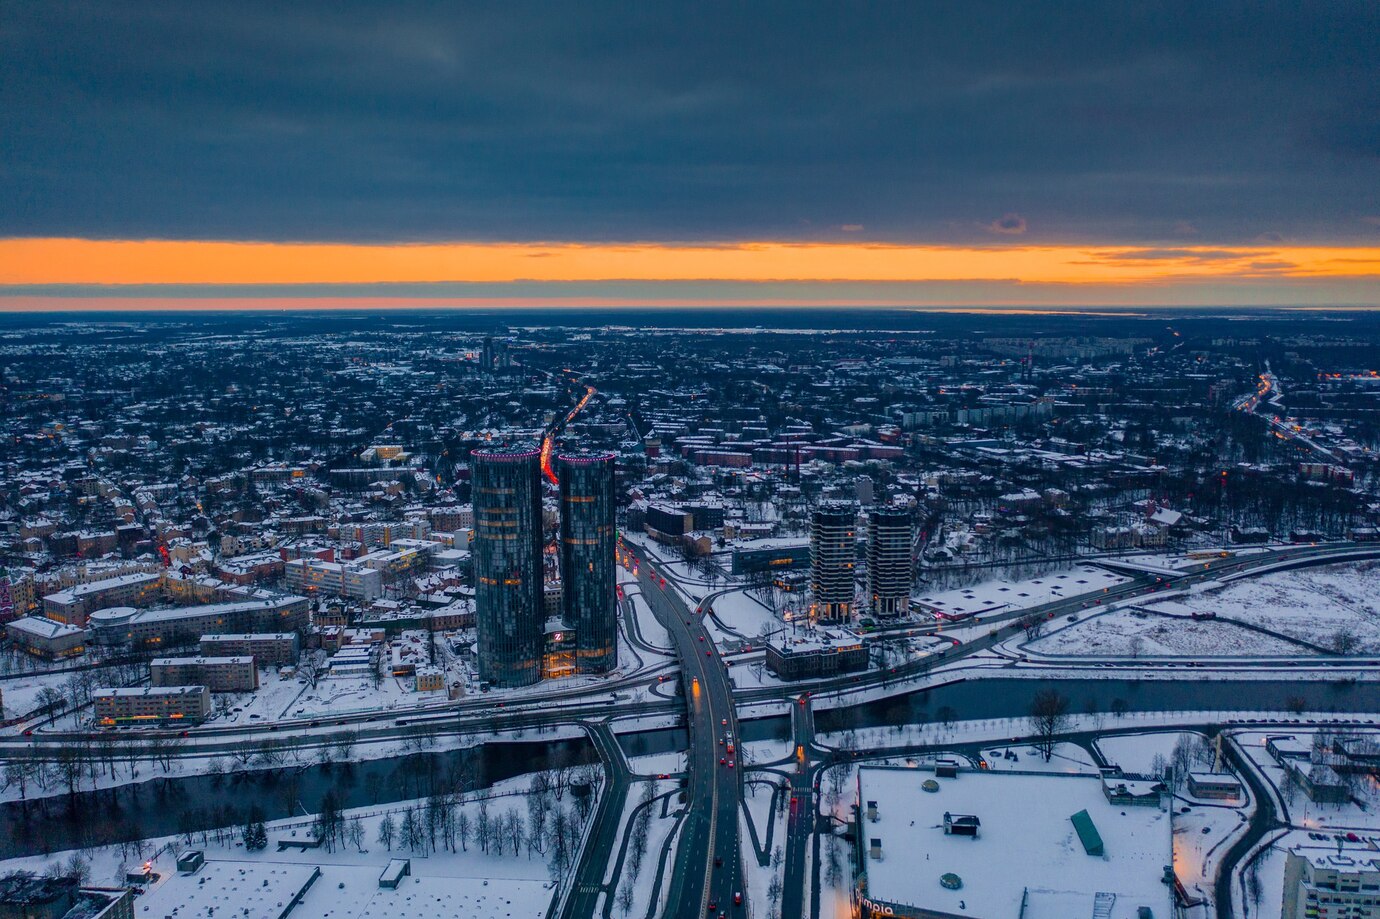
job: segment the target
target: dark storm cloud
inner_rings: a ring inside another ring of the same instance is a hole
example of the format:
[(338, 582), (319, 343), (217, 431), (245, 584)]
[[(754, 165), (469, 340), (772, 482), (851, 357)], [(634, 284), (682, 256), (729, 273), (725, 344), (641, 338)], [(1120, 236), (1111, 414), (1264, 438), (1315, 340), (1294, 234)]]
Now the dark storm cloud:
[(1023, 218), (1021, 241), (1146, 241), (1181, 237), (1190, 226), (1197, 242), (1245, 242), (1270, 232), (1294, 240), (1374, 240), (1365, 218), (1380, 213), (1380, 73), (1375, 52), (1380, 6), (1373, 2), (1257, 3), (630, 3), (359, 4), (353, 3), (45, 3), (0, 5), (0, 234), (281, 239), (613, 239), (858, 238), (940, 242), (991, 240), (1005, 213)]

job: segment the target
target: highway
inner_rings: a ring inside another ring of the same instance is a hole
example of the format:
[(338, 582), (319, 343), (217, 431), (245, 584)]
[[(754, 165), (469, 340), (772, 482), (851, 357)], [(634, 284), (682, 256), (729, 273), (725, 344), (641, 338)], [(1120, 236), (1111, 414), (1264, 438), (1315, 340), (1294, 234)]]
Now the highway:
[(655, 560), (644, 558), (638, 569), (643, 596), (670, 637), (681, 664), (689, 731), (688, 771), (689, 812), (676, 853), (668, 903), (682, 905), (675, 915), (696, 915), (684, 906), (698, 904), (697, 915), (719, 914), (746, 915), (746, 903), (735, 907), (734, 894), (746, 895), (742, 875), (738, 820), (741, 798), (741, 769), (729, 765), (735, 759), (719, 741), (727, 731), (739, 737), (732, 691), (726, 668), (701, 618), (685, 602), (673, 582), (665, 577)]
[(558, 915), (566, 919), (582, 919), (595, 916), (600, 895), (605, 894), (608, 902), (612, 902), (618, 877), (613, 878), (613, 883), (605, 885), (603, 880), (609, 866), (609, 859), (617, 848), (618, 833), (631, 783), (631, 773), (621, 747), (605, 722), (586, 725), (589, 735), (599, 752), (604, 771), (604, 791), (592, 816), (594, 823), (580, 857), (568, 895)]
[(810, 867), (809, 850), (815, 827), (816, 807), (814, 789), (818, 769), (816, 765), (818, 752), (814, 746), (813, 713), (808, 694), (801, 694), (792, 711), (792, 736), (796, 752), (795, 764), (788, 773), (790, 798), (788, 809), (781, 916), (805, 916), (805, 886)]
[[(811, 698), (881, 687), (898, 694), (917, 690), (919, 678), (965, 667), (968, 676), (1001, 674), (1001, 668), (1040, 666), (1036, 661), (972, 659), (1016, 634), (1027, 617), (1055, 618), (1094, 614), (1119, 601), (1152, 602), (1171, 592), (1278, 568), (1380, 557), (1380, 545), (1334, 544), (1286, 547), (1265, 553), (1208, 558), (1184, 573), (1134, 573), (1130, 581), (1094, 595), (1057, 600), (1030, 608), (997, 611), (958, 625), (908, 623), (884, 631), (882, 635), (937, 635), (978, 625), (976, 638), (883, 672), (877, 670), (791, 685), (733, 688), (726, 664), (695, 607), (709, 604), (686, 595), (665, 562), (645, 546), (626, 545), (639, 561), (637, 590), (664, 628), (678, 660), (685, 699), (617, 700), (610, 691), (653, 685), (674, 665), (662, 664), (599, 687), (562, 690), (527, 699), (482, 697), (414, 713), (360, 712), (312, 722), (287, 719), (272, 725), (209, 726), (191, 730), (174, 756), (222, 752), (271, 739), (290, 747), (330, 744), (342, 730), (357, 731), (359, 741), (506, 730), (578, 722), (588, 726), (609, 775), (589, 839), (560, 911), (563, 916), (584, 916), (606, 891), (603, 880), (608, 853), (614, 850), (627, 792), (627, 765), (608, 729), (591, 727), (613, 715), (667, 715), (686, 707), (690, 744), (687, 760), (689, 809), (674, 851), (668, 902), (678, 905), (674, 915), (708, 915), (749, 916), (748, 904), (734, 905), (734, 894), (747, 895), (739, 836), (743, 770), (728, 767), (726, 747), (718, 743), (726, 731), (739, 738), (734, 705), (763, 701), (790, 701), (793, 738), (805, 757), (783, 765), (792, 799), (787, 824), (782, 916), (800, 916), (809, 911), (808, 885), (817, 868), (810, 853), (814, 840), (817, 778), (830, 753), (814, 745)], [(157, 736), (179, 736), (179, 731), (55, 731), (0, 738), (0, 755), (41, 757), (64, 740), (98, 737), (139, 744)], [(1377, 664), (1370, 658), (1324, 656), (1310, 660), (1236, 663), (1230, 669), (1277, 672), (1286, 667), (1348, 667), (1352, 673)], [(1124, 665), (1199, 680), (1208, 674), (1141, 659)], [(639, 636), (629, 597), (622, 605), (626, 627), (644, 651), (653, 649)], [(1059, 662), (1058, 670), (1077, 669)]]

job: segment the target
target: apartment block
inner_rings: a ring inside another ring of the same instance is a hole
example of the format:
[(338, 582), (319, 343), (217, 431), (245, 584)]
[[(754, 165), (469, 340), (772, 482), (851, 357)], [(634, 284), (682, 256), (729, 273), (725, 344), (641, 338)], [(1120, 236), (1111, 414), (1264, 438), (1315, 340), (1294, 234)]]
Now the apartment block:
[(210, 689), (203, 685), (184, 686), (97, 689), (94, 697), (97, 723), (104, 726), (145, 722), (158, 722), (162, 723), (182, 721), (200, 723), (209, 715), (211, 708)]
[(201, 655), (210, 657), (223, 656), (252, 656), (260, 665), (282, 665), (295, 663), (301, 650), (297, 634), (293, 632), (273, 633), (245, 633), (235, 634), (215, 633), (202, 635), (199, 646)]
[(259, 688), (258, 670), (253, 656), (233, 656), (211, 657), (202, 657), (157, 658), (150, 662), (150, 682), (153, 687), (170, 687), (192, 685), (204, 685), (212, 692), (250, 692)]
[(367, 602), (383, 595), (383, 571), (369, 568), (303, 558), (290, 561), (285, 564), (285, 583), (288, 589), (308, 594), (321, 593)]

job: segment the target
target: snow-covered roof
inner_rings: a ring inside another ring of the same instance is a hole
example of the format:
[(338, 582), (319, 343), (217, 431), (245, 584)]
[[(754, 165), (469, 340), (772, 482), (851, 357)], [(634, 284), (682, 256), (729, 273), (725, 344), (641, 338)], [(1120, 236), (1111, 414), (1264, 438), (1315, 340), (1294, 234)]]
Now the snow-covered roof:
[[(1164, 866), (1172, 862), (1171, 816), (1160, 808), (1115, 806), (1105, 799), (1097, 776), (1020, 773), (962, 772), (956, 779), (939, 779), (936, 792), (927, 792), (920, 786), (931, 774), (908, 768), (866, 767), (859, 771), (860, 833), (863, 838), (867, 897), (880, 903), (909, 904), (945, 914), (1060, 919), (1093, 915), (1094, 896), (1100, 892), (1116, 894), (1107, 919), (1136, 919), (1139, 906), (1149, 907), (1156, 916), (1172, 914), (1171, 890), (1161, 882)], [(1103, 856), (1087, 855), (1071, 817), (1085, 811), (1105, 846)], [(944, 814), (976, 815), (981, 821), (978, 837), (944, 834)], [(948, 890), (939, 879), (950, 872), (961, 878), (962, 888)], [(871, 840), (880, 840), (880, 860), (870, 856)], [(869, 819), (868, 801), (878, 802), (876, 822)]]

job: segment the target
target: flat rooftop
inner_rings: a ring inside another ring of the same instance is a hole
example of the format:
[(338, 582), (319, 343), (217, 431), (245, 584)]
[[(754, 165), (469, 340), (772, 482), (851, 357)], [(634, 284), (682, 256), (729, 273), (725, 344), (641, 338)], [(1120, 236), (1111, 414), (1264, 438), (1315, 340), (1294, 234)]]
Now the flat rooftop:
[[(939, 779), (929, 772), (910, 768), (864, 767), (859, 772), (860, 829), (869, 897), (878, 902), (918, 906), (940, 914), (988, 919), (1022, 916), (1027, 919), (1092, 919), (1095, 894), (1112, 893), (1116, 899), (1106, 919), (1137, 919), (1137, 908), (1148, 905), (1156, 916), (1172, 915), (1172, 891), (1161, 881), (1165, 866), (1172, 864), (1171, 816), (1160, 808), (1112, 806), (1102, 794), (1099, 776), (1022, 773), (962, 772), (954, 779)], [(1086, 810), (1104, 844), (1103, 856), (1087, 855), (1070, 817)], [(981, 822), (978, 838), (944, 834), (944, 813), (976, 816)], [(962, 879), (961, 889), (947, 890), (939, 880), (950, 872)], [(868, 851), (871, 839), (881, 839), (882, 860), (872, 859)], [(868, 820), (867, 801), (878, 801), (878, 821)], [(927, 793), (920, 785), (933, 778), (939, 791)]]
[(208, 860), (198, 872), (188, 875), (176, 872), (136, 901), (136, 915), (162, 918), (176, 915), (180, 919), (210, 919), (215, 916), (248, 917), (255, 919), (276, 919), (287, 914), (292, 903), (310, 887), (319, 875), (319, 869), (311, 865), (264, 862), (216, 861)]

